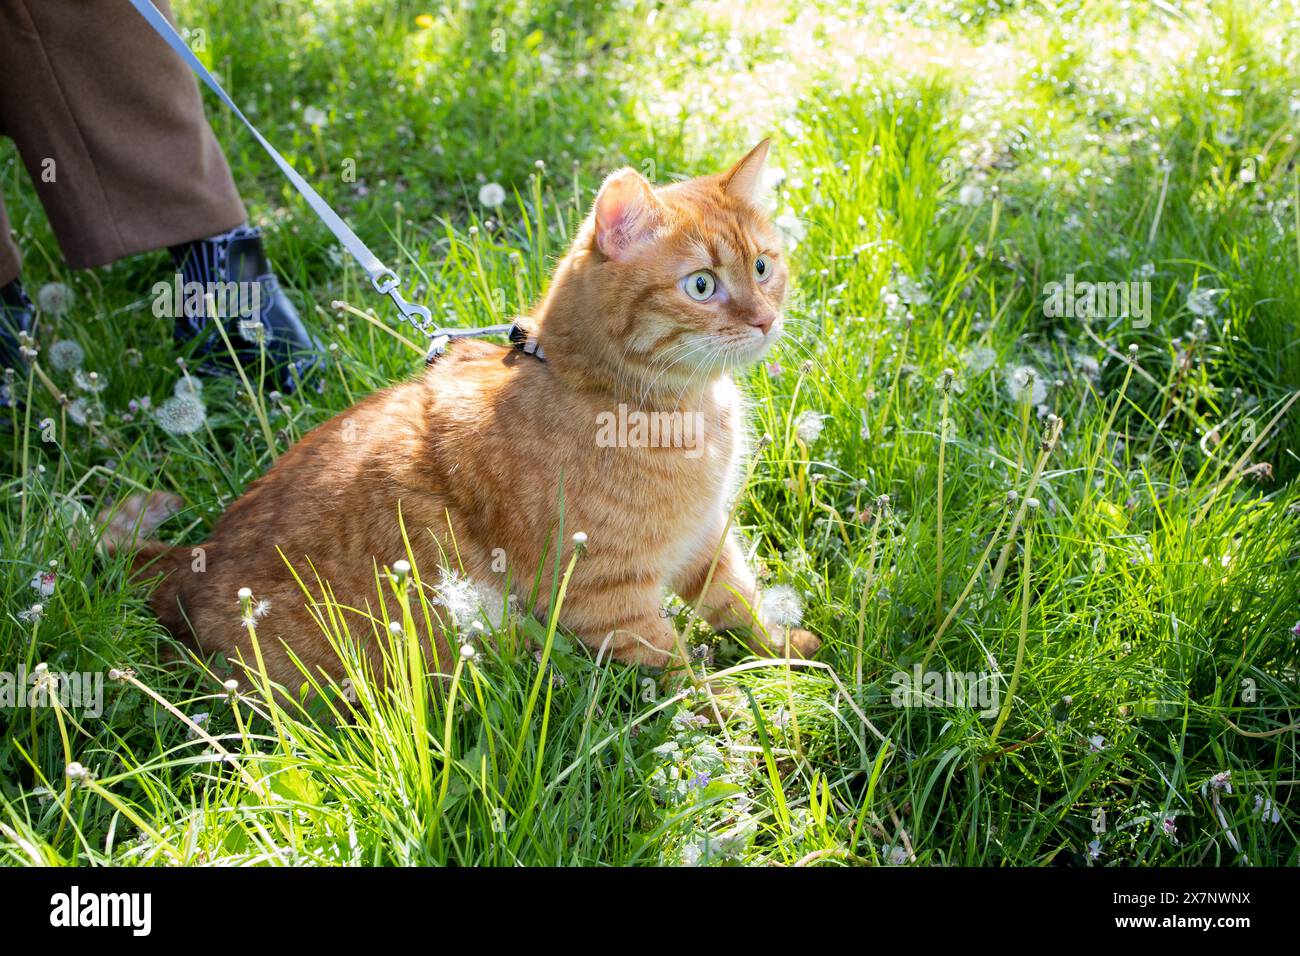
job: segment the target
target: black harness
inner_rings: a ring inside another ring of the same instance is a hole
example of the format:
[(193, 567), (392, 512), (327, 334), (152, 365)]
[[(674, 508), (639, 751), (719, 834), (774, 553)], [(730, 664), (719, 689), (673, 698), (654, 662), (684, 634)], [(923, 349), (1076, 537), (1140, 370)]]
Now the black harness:
[[(514, 349), (544, 362), (545, 355), (536, 337), (517, 323), (511, 325), (507, 334), (511, 344)], [(446, 351), (447, 344), (452, 340), (444, 334), (434, 339), (426, 355), (425, 364), (431, 364)]]

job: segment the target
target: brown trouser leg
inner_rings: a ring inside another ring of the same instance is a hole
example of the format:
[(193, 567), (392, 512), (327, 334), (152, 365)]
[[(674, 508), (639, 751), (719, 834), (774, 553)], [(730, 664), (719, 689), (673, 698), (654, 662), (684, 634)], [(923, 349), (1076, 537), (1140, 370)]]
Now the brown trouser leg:
[[(125, 0), (0, 0), (0, 131), (14, 140), (70, 267), (81, 268), (102, 265), (139, 252), (163, 248), (227, 231), (243, 223), (247, 216), (222, 153), (204, 117), (197, 84), (190, 71)], [(0, 208), (0, 284), (17, 275), (19, 260)], [(167, 0), (154, 0), (161, 11), (172, 17)]]

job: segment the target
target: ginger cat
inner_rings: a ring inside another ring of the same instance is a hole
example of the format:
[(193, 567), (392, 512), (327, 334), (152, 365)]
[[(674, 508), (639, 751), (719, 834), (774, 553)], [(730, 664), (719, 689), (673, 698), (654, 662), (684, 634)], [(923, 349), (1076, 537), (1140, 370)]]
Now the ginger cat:
[[(538, 613), (545, 611), (554, 559), (561, 479), (565, 512), (561, 567), (568, 566), (574, 531), (588, 538), (561, 609), (562, 626), (623, 662), (662, 666), (676, 659), (681, 645), (661, 606), (665, 587), (697, 605), (712, 627), (748, 630), (755, 650), (811, 656), (820, 642), (808, 631), (754, 628), (762, 601), (734, 534), (728, 533), (707, 595), (699, 595), (723, 531), (745, 452), (740, 398), (729, 371), (762, 358), (780, 332), (787, 271), (778, 234), (754, 202), (769, 144), (765, 140), (727, 172), (656, 188), (630, 167), (609, 175), (540, 305), (518, 323), (544, 355), (477, 341), (458, 340), (417, 378), (378, 392), (307, 434), (230, 507), (205, 543), (206, 571), (192, 571), (192, 547), (146, 542), (134, 559), (142, 577), (163, 574), (150, 604), (168, 630), (210, 652), (254, 660), (236, 592), (247, 586), (256, 594), (258, 641), (272, 680), (291, 688), (303, 681), (284, 644), (313, 672), (339, 676), (341, 668), (284, 560), (290, 561), (315, 593), (315, 570), (347, 608), (352, 636), (373, 642), (365, 608), (377, 608), (374, 569), (406, 557), (398, 522), (399, 506), (423, 580), (431, 583), (448, 563), (478, 585), (502, 592), (508, 579), (522, 604), (550, 543)], [(180, 503), (158, 494), (131, 499), (109, 519), (104, 538), (110, 547), (127, 547), (136, 532), (151, 531)], [(636, 414), (686, 424), (691, 440), (647, 440)], [(440, 661), (449, 662), (447, 639), (436, 633)]]

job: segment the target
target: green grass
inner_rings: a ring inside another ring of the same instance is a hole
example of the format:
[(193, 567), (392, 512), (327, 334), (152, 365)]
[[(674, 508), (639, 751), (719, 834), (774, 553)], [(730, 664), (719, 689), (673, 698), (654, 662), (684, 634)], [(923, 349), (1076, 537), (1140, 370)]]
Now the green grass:
[[(855, 864), (1297, 864), (1297, 621), (1300, 617), (1300, 405), (1288, 405), (1300, 383), (1296, 5), (1241, 1), (1203, 5), (868, 3), (846, 23), (835, 5), (480, 4), (180, 2), (183, 23), (205, 29), (206, 56), (266, 133), (435, 312), (462, 326), (502, 321), (536, 297), (604, 172), (629, 162), (665, 181), (723, 167), (766, 131), (776, 133), (776, 211), (798, 238), (789, 331), (770, 363), (746, 376), (754, 429), (771, 435), (737, 510), (765, 583), (793, 585), (806, 599), (805, 625), (825, 639), (817, 668), (750, 663), (730, 641), (690, 640), (713, 648), (696, 687), (597, 662), (548, 622), (507, 625), (439, 685), (410, 664), (409, 625), (393, 638), (387, 695), (366, 689), (346, 708), (335, 686), (293, 703), (245, 677), (235, 699), (198, 663), (177, 661), (119, 561), (96, 557), (86, 517), (141, 486), (176, 490), (190, 508), (163, 528), (168, 539), (198, 543), (223, 509), (300, 435), (374, 388), (414, 372), (419, 356), (334, 300), (393, 319), (248, 137), (214, 104), (209, 114), (280, 270), (316, 331), (339, 347), (317, 390), (279, 400), (212, 378), (204, 389), (209, 429), (170, 437), (132, 399), (165, 400), (179, 376), (167, 321), (152, 317), (148, 289), (170, 269), (160, 254), (90, 273), (68, 273), (10, 149), (0, 171), (31, 287), (65, 281), (77, 296), (69, 312), (41, 317), (42, 369), (52, 342), (74, 338), (108, 386), (93, 396), (53, 369), (52, 385), (83, 401), (69, 415), (38, 380), (17, 379), (31, 416), (5, 437), (6, 491), (0, 537), (2, 666), (134, 673), (106, 683), (102, 718), (46, 708), (0, 711), (0, 858), (9, 863)], [(1081, 281), (1151, 281), (1151, 321), (1047, 317), (1042, 287), (1071, 273)], [(997, 718), (970, 707), (895, 707), (891, 676), (923, 662), (930, 671), (996, 673)], [(1006, 369), (1029, 364), (1042, 384), (1041, 410), (1011, 394)], [(496, 212), (476, 201), (482, 182), (502, 182), (512, 198)], [(57, 561), (55, 592), (42, 600), (28, 582)], [(420, 616), (424, 593), (384, 578)], [(73, 760), (98, 776), (73, 786), (64, 775)], [(328, 113), (318, 133), (302, 119), (308, 105)], [(201, 734), (174, 713), (209, 715)], [(39, 622), (18, 617), (41, 599)]]

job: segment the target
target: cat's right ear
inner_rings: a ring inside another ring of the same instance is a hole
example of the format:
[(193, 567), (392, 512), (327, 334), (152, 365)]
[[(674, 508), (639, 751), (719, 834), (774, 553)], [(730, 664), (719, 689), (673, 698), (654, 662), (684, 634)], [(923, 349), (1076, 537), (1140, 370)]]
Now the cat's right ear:
[(663, 221), (663, 208), (656, 198), (648, 181), (639, 173), (629, 166), (608, 175), (597, 196), (594, 212), (595, 240), (600, 251), (610, 259), (623, 259), (637, 246), (650, 237)]

